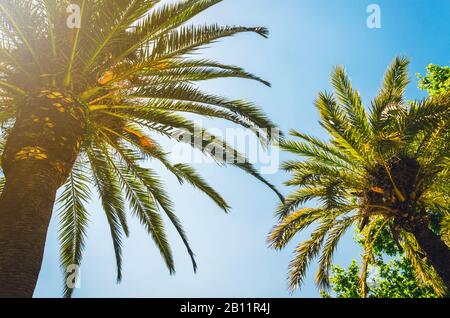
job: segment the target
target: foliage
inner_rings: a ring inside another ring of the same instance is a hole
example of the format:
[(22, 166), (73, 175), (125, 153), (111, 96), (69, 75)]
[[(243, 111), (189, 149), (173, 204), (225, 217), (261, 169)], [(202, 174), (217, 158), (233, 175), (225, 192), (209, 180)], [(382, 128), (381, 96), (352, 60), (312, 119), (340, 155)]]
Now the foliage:
[[(372, 298), (433, 298), (438, 296), (434, 291), (432, 286), (422, 283), (415, 273), (413, 265), (390, 237), (388, 231), (385, 230), (378, 238), (374, 246), (374, 260), (367, 270), (372, 274), (367, 277), (367, 297)], [(361, 286), (359, 280), (359, 275), (362, 270), (354, 259), (346, 270), (338, 265), (333, 265), (331, 270), (332, 274), (330, 280), (332, 293), (335, 297), (342, 298), (357, 298), (361, 297)], [(356, 239), (362, 247), (364, 243), (364, 237), (360, 233)], [(323, 289), (321, 293), (323, 297), (329, 298), (333, 296)], [(386, 256), (391, 260), (385, 261)]]
[(450, 66), (442, 66), (431, 64), (426, 67), (426, 74), (423, 78), (419, 73), (418, 78), (420, 79), (419, 84), (419, 88), (423, 89), (428, 91), (430, 95), (437, 95), (445, 93), (450, 91)]
[[(66, 24), (68, 0), (1, 0), (0, 5), (0, 122), (2, 129), (2, 145), (21, 110), (36, 94), (45, 96), (51, 104), (62, 112), (71, 113), (81, 110), (83, 114), (82, 123), (85, 129), (77, 162), (59, 198), (61, 261), (64, 270), (71, 264), (81, 262), (88, 221), (88, 212), (85, 206), (90, 199), (92, 188), (97, 190), (109, 224), (117, 265), (117, 281), (121, 279), (123, 237), (128, 235), (126, 204), (153, 238), (170, 272), (175, 272), (175, 266), (163, 223), (163, 213), (172, 222), (183, 241), (196, 269), (194, 254), (161, 179), (152, 168), (143, 167), (142, 160), (147, 159), (159, 162), (178, 178), (181, 183), (186, 182), (204, 192), (225, 212), (230, 209), (223, 198), (189, 166), (170, 163), (167, 157), (168, 149), (164, 149), (154, 140), (158, 136), (164, 136), (175, 142), (185, 142), (211, 156), (221, 165), (231, 164), (249, 173), (268, 185), (281, 197), (274, 187), (258, 174), (251, 164), (234, 149), (195, 124), (186, 114), (228, 121), (252, 130), (265, 145), (271, 142), (271, 130), (276, 127), (257, 106), (242, 100), (235, 100), (201, 91), (195, 84), (200, 81), (221, 78), (239, 78), (255, 80), (266, 85), (270, 84), (240, 68), (201, 58), (193, 53), (221, 39), (245, 32), (251, 32), (267, 38), (268, 30), (262, 27), (250, 27), (188, 24), (192, 18), (222, 1), (220, 0), (184, 0), (162, 4), (159, 0), (80, 0), (81, 28), (68, 28)], [(206, 153), (212, 145), (219, 150), (214, 153)], [(73, 290), (66, 288), (65, 295), (70, 296)]]
[[(269, 235), (268, 241), (271, 248), (282, 249), (299, 232), (311, 226), (315, 226), (309, 239), (297, 245), (294, 257), (290, 264), (289, 286), (292, 291), (302, 285), (309, 263), (317, 257), (319, 263), (316, 282), (321, 289), (329, 288), (331, 263), (340, 239), (349, 228), (357, 225), (363, 236), (364, 252), (359, 280), (361, 296), (367, 296), (366, 278), (369, 266), (375, 262), (376, 242), (382, 233), (387, 233), (389, 239), (404, 250), (418, 277), (426, 284), (431, 284), (438, 295), (446, 294), (446, 287), (426, 258), (411, 231), (416, 224), (428, 223), (431, 215), (437, 216), (439, 232), (448, 234), (448, 223), (449, 205), (448, 170), (450, 139), (449, 123), (450, 109), (450, 91), (424, 100), (407, 102), (403, 96), (409, 82), (408, 69), (409, 61), (405, 58), (396, 58), (386, 72), (382, 87), (368, 109), (364, 107), (360, 94), (353, 87), (343, 68), (338, 66), (332, 73), (331, 80), (335, 93), (321, 92), (315, 103), (321, 117), (320, 124), (330, 136), (330, 140), (323, 140), (294, 130), (290, 133), (296, 139), (281, 141), (281, 149), (304, 158), (284, 162), (282, 168), (293, 176), (285, 185), (297, 187), (279, 207), (276, 213), (280, 220)], [(318, 204), (316, 208), (300, 207), (310, 201)]]
[[(381, 260), (377, 260), (376, 264), (371, 266), (371, 270), (375, 276), (368, 279), (367, 297), (372, 298), (433, 298), (437, 297), (432, 288), (424, 285), (417, 281), (411, 262), (405, 257), (400, 257), (387, 262)], [(331, 288), (336, 298), (360, 298), (361, 293), (359, 280), (360, 267), (354, 259), (347, 269), (345, 269), (337, 265), (332, 266)], [(332, 298), (331, 294), (322, 290), (322, 296), (326, 298)]]

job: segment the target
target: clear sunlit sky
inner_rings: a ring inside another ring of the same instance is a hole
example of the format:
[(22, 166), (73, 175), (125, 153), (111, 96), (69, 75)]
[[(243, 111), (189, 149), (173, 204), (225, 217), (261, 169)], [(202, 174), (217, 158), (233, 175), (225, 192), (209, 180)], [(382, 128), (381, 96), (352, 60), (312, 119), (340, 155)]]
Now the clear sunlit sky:
[[(450, 0), (226, 0), (193, 20), (199, 23), (239, 24), (249, 26), (267, 26), (271, 31), (270, 39), (266, 40), (253, 34), (243, 34), (224, 40), (201, 52), (206, 56), (228, 63), (242, 66), (270, 81), (274, 87), (268, 88), (255, 82), (231, 79), (210, 82), (201, 86), (212, 92), (235, 98), (246, 98), (259, 104), (285, 132), (293, 128), (325, 138), (318, 122), (318, 115), (312, 104), (319, 90), (330, 89), (329, 75), (334, 65), (343, 64), (366, 102), (376, 94), (386, 67), (396, 55), (406, 55), (412, 60), (410, 71), (412, 78), (407, 98), (423, 97), (423, 93), (418, 90), (415, 74), (423, 71), (429, 63), (450, 64)], [(208, 164), (195, 164), (202, 174), (225, 198), (232, 207), (232, 214), (226, 215), (202, 194), (186, 185), (181, 188), (175, 179), (158, 166), (175, 203), (177, 213), (183, 222), (198, 260), (199, 268), (197, 275), (193, 273), (189, 258), (180, 240), (171, 226), (167, 224), (176, 262), (177, 275), (170, 276), (154, 244), (137, 221), (130, 218), (131, 237), (124, 243), (124, 278), (120, 286), (115, 283), (115, 260), (105, 217), (98, 203), (90, 204), (91, 222), (89, 227), (87, 245), (81, 271), (81, 288), (75, 291), (74, 297), (315, 297), (320, 296), (313, 282), (316, 264), (312, 264), (305, 284), (300, 291), (291, 296), (287, 290), (286, 279), (288, 264), (296, 244), (290, 244), (282, 253), (266, 249), (265, 238), (275, 221), (273, 213), (277, 203), (277, 196), (255, 179), (234, 168), (223, 168)], [(62, 278), (58, 260), (57, 219), (55, 213), (49, 232), (44, 261), (35, 297), (61, 297)], [(353, 234), (350, 230), (336, 253), (335, 261), (344, 266), (359, 256), (360, 250), (352, 241)], [(368, 29), (366, 7), (372, 3), (380, 4), (382, 11), (382, 29)], [(282, 185), (288, 176), (283, 172), (265, 176), (286, 194), (291, 190)], [(308, 236), (306, 232), (296, 238), (296, 243)]]

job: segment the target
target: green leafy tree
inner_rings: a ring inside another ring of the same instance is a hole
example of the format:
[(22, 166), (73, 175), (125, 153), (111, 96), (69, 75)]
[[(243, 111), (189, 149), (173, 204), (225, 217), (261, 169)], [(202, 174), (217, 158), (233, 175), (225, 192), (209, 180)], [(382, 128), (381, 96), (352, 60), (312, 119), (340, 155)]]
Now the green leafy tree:
[(442, 66), (431, 64), (426, 68), (426, 74), (423, 78), (420, 74), (418, 76), (420, 80), (419, 83), (419, 88), (429, 91), (428, 92), (431, 96), (436, 95), (443, 94), (450, 91), (450, 66)]
[[(447, 94), (450, 90), (450, 66), (442, 66), (431, 64), (427, 67), (425, 76), (418, 75), (419, 79), (419, 88), (426, 90), (430, 96), (434, 96), (443, 94)], [(431, 216), (433, 216), (433, 226), (436, 231), (441, 231), (442, 238), (447, 245), (450, 246), (450, 217), (439, 218), (439, 213), (436, 213)], [(447, 182), (440, 185), (441, 189), (443, 193), (450, 193), (450, 183)], [(440, 222), (441, 226), (438, 226)]]
[[(412, 265), (405, 257), (403, 257), (386, 262), (379, 260), (379, 265), (370, 266), (376, 272), (375, 276), (369, 279), (367, 290), (367, 297), (372, 298), (433, 298), (437, 297), (432, 288), (423, 284), (416, 279)], [(359, 281), (360, 267), (354, 259), (350, 265), (346, 270), (336, 264), (332, 266), (331, 287), (332, 291), (335, 297), (340, 298), (359, 298), (361, 294)], [(321, 291), (323, 298), (332, 298), (333, 295), (325, 291)]]
[[(40, 269), (47, 230), (58, 189), (62, 188), (59, 202), (61, 261), (64, 272), (70, 265), (81, 263), (89, 215), (85, 205), (91, 198), (91, 189), (96, 188), (108, 222), (116, 258), (118, 282), (122, 276), (122, 241), (129, 234), (125, 204), (153, 238), (171, 274), (175, 271), (173, 257), (164, 228), (162, 214), (166, 214), (177, 230), (196, 268), (194, 254), (161, 179), (153, 170), (142, 165), (143, 158), (159, 161), (182, 182), (187, 182), (205, 193), (226, 212), (230, 208), (222, 197), (188, 165), (170, 163), (167, 158), (168, 149), (161, 148), (154, 138), (160, 134), (176, 142), (185, 142), (213, 157), (220, 164), (231, 164), (251, 174), (276, 191), (241, 154), (188, 119), (185, 113), (228, 121), (253, 130), (263, 143), (269, 143), (275, 126), (258, 107), (246, 101), (230, 99), (201, 91), (194, 84), (199, 81), (220, 78), (243, 78), (268, 83), (238, 67), (227, 65), (211, 60), (196, 58), (192, 53), (218, 40), (245, 32), (251, 32), (267, 38), (266, 28), (210, 25), (198, 26), (187, 23), (195, 16), (222, 1), (219, 0), (187, 0), (160, 4), (158, 0), (78, 0), (81, 26), (73, 28), (67, 26), (67, 8), (74, 1), (60, 0), (1, 0), (0, 5), (0, 117), (2, 130), (1, 165), (5, 179), (1, 179), (0, 216), (0, 296), (19, 297), (32, 297)], [(65, 284), (65, 295), (70, 296), (73, 290)]]
[[(290, 264), (289, 286), (292, 291), (302, 284), (309, 263), (318, 256), (320, 265), (315, 280), (321, 288), (329, 288), (331, 263), (339, 241), (347, 229), (357, 224), (364, 238), (364, 252), (360, 277), (362, 297), (367, 296), (366, 276), (369, 264), (374, 263), (374, 244), (383, 231), (388, 231), (389, 238), (402, 248), (422, 282), (432, 285), (437, 295), (445, 295), (450, 285), (450, 249), (444, 242), (448, 234), (449, 202), (449, 140), (450, 91), (420, 101), (406, 102), (404, 96), (408, 82), (408, 59), (396, 58), (385, 73), (383, 86), (367, 110), (364, 106), (359, 93), (353, 87), (343, 68), (337, 66), (331, 77), (335, 94), (324, 92), (319, 94), (316, 105), (321, 117), (320, 123), (330, 136), (330, 140), (322, 140), (297, 131), (290, 131), (296, 139), (281, 142), (281, 148), (288, 152), (305, 157), (301, 160), (289, 160), (281, 167), (292, 174), (292, 178), (285, 184), (297, 187), (278, 208), (277, 214), (280, 220), (268, 237), (270, 247), (281, 249), (299, 232), (313, 224), (317, 226), (307, 241), (300, 243)], [(319, 205), (315, 208), (301, 208), (300, 206), (312, 200)]]
[[(372, 298), (435, 298), (437, 295), (431, 286), (420, 281), (415, 272), (412, 264), (404, 254), (402, 250), (396, 246), (395, 242), (389, 238), (389, 233), (386, 230), (377, 240), (374, 247), (374, 261), (370, 264), (369, 271), (373, 274), (368, 276), (367, 289), (367, 297)], [(361, 295), (361, 287), (359, 277), (361, 269), (354, 259), (346, 270), (338, 265), (333, 265), (331, 270), (332, 274), (330, 278), (332, 295), (325, 290), (321, 292), (323, 297), (329, 298), (333, 296), (340, 298), (359, 298)], [(358, 240), (362, 246), (364, 243), (364, 238), (361, 236)], [(384, 257), (389, 257), (390, 261), (385, 261)]]

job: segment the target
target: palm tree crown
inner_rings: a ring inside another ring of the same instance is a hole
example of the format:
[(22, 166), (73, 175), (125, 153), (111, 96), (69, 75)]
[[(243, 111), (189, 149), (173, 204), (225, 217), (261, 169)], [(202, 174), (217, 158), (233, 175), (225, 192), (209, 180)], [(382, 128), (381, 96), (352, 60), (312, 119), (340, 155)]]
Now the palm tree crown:
[[(17, 140), (37, 138), (45, 133), (54, 134), (55, 147), (64, 144), (63, 134), (80, 132), (81, 137), (73, 146), (77, 157), (73, 166), (70, 158), (58, 158), (61, 169), (70, 168), (69, 178), (64, 177), (64, 185), (58, 200), (60, 222), (61, 262), (64, 269), (71, 264), (80, 264), (85, 242), (88, 212), (84, 205), (91, 199), (90, 183), (95, 185), (108, 221), (116, 256), (117, 280), (121, 279), (121, 250), (123, 235), (129, 235), (124, 204), (128, 203), (131, 211), (140, 221), (155, 241), (171, 273), (175, 271), (172, 253), (164, 230), (161, 213), (165, 213), (178, 231), (196, 268), (194, 256), (183, 229), (160, 179), (154, 171), (141, 165), (142, 159), (153, 159), (159, 161), (182, 182), (187, 182), (204, 192), (223, 210), (228, 211), (229, 207), (222, 197), (212, 188), (187, 164), (171, 164), (166, 157), (167, 152), (153, 138), (157, 135), (165, 136), (177, 142), (187, 133), (201, 140), (201, 144), (188, 142), (204, 152), (208, 145), (221, 149), (221, 155), (211, 154), (218, 163), (230, 163), (255, 176), (276, 191), (272, 185), (265, 181), (243, 156), (219, 139), (211, 136), (183, 115), (188, 113), (213, 118), (222, 119), (253, 130), (264, 143), (270, 142), (272, 129), (276, 126), (253, 104), (240, 100), (233, 100), (203, 92), (195, 86), (195, 82), (211, 79), (232, 77), (256, 80), (264, 84), (268, 83), (238, 67), (226, 65), (207, 59), (196, 59), (190, 54), (202, 47), (219, 39), (244, 32), (253, 32), (267, 38), (268, 31), (261, 27), (220, 26), (212, 25), (199, 26), (186, 24), (190, 19), (221, 1), (217, 0), (187, 0), (163, 4), (156, 0), (79, 0), (81, 28), (67, 28), (67, 8), (72, 1), (60, 0), (1, 0), (0, 5), (0, 116), (2, 127), (2, 164), (5, 175), (12, 161), (24, 158), (45, 159), (54, 148), (30, 147), (15, 150), (13, 142), (7, 143), (12, 131), (17, 132)], [(33, 112), (27, 122), (36, 121), (34, 130), (21, 133), (17, 122)], [(64, 126), (66, 116), (70, 116), (77, 123), (73, 126)], [(8, 155), (6, 149), (13, 149), (14, 158)], [(73, 291), (66, 287), (65, 293), (68, 297)], [(45, 114), (51, 107), (53, 112), (48, 118)]]
[[(348, 228), (357, 224), (365, 239), (361, 281), (364, 294), (367, 266), (373, 259), (372, 248), (381, 234), (385, 234), (398, 243), (412, 262), (419, 277), (432, 284), (441, 296), (445, 291), (445, 287), (434, 268), (445, 278), (448, 258), (448, 249), (437, 236), (436, 244), (440, 247), (444, 246), (437, 257), (420, 234), (425, 232), (438, 220), (431, 236), (441, 231), (442, 240), (448, 235), (449, 205), (449, 190), (447, 181), (449, 177), (449, 136), (450, 93), (419, 101), (408, 102), (403, 98), (408, 81), (408, 61), (404, 58), (396, 58), (386, 72), (382, 88), (372, 103), (369, 111), (364, 107), (359, 93), (353, 87), (343, 68), (337, 66), (332, 75), (332, 84), (336, 93), (320, 93), (315, 104), (321, 116), (320, 123), (330, 136), (330, 140), (325, 141), (297, 131), (290, 131), (296, 140), (282, 141), (282, 149), (305, 158), (304, 160), (289, 160), (281, 167), (292, 174), (292, 178), (285, 184), (297, 187), (280, 206), (277, 213), (281, 221), (270, 234), (268, 241), (273, 248), (281, 249), (300, 231), (313, 224), (317, 225), (308, 240), (298, 245), (294, 258), (290, 264), (289, 287), (293, 290), (299, 287), (303, 281), (309, 262), (319, 255), (319, 267), (315, 281), (321, 287), (328, 287), (330, 266), (337, 244)], [(316, 208), (298, 208), (309, 200), (319, 204)], [(421, 232), (416, 229), (423, 225)]]

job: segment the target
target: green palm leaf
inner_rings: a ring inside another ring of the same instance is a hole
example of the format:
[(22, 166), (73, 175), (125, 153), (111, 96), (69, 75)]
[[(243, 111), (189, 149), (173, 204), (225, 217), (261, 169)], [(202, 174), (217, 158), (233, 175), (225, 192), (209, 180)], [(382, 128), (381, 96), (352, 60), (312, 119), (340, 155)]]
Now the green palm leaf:
[[(61, 249), (61, 254), (60, 258), (63, 269), (66, 274), (65, 281), (68, 277), (67, 268), (72, 265), (80, 266), (85, 243), (89, 214), (85, 206), (91, 198), (90, 184), (86, 174), (86, 167), (78, 160), (68, 180), (63, 189), (58, 199), (59, 208), (58, 213), (60, 220), (59, 236)], [(67, 284), (64, 284), (64, 296), (70, 297), (74, 289), (68, 288)]]

